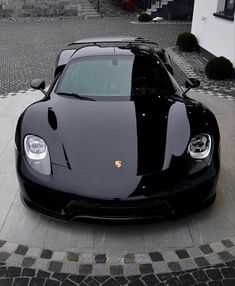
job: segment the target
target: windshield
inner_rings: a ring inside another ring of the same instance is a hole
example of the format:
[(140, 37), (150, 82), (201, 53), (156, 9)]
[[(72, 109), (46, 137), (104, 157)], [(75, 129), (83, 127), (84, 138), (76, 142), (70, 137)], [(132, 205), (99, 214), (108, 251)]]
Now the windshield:
[(157, 57), (148, 55), (122, 56), (113, 55), (111, 56), (87, 57), (72, 60), (63, 72), (55, 92), (60, 94), (65, 93), (78, 94), (81, 96), (93, 97), (97, 100), (106, 97), (126, 97), (130, 100), (137, 98), (162, 94), (163, 95), (175, 92), (172, 82), (168, 74), (160, 62)]

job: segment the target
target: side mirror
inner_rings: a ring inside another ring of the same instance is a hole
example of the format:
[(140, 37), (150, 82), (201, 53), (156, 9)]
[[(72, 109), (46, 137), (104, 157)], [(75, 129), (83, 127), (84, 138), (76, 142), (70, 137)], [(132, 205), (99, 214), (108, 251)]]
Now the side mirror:
[(30, 86), (34, 89), (39, 90), (45, 94), (46, 96), (47, 94), (47, 92), (45, 90), (45, 81), (41, 79), (35, 79), (31, 81)]
[(199, 86), (200, 86), (200, 80), (193, 78), (188, 78), (185, 82), (185, 87), (186, 89), (183, 93), (183, 95), (184, 97), (191, 88), (195, 88)]
[(193, 78), (188, 78), (185, 82), (185, 87), (188, 88), (195, 88), (199, 86), (200, 86), (200, 80)]

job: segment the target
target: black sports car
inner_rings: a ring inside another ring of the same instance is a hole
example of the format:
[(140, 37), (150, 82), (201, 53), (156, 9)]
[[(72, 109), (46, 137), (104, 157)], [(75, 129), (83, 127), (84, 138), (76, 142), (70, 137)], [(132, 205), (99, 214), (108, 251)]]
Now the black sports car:
[(165, 50), (158, 48), (156, 43), (140, 38), (111, 37), (86, 39), (73, 43), (60, 53), (57, 61), (54, 80), (48, 91), (45, 91), (45, 81), (36, 79), (32, 81), (31, 87), (42, 91), (46, 95), (43, 99), (29, 106), (20, 117), (16, 129), (16, 161), (18, 177), (21, 187), (21, 197), (24, 204), (32, 210), (55, 218), (67, 221), (78, 219), (124, 220), (158, 218), (170, 218), (189, 213), (211, 204), (215, 198), (215, 187), (219, 171), (219, 160), (220, 138), (217, 121), (211, 111), (198, 102), (186, 96), (188, 90), (199, 85), (199, 81), (192, 79), (187, 80), (185, 92), (180, 88), (174, 79), (170, 58)]

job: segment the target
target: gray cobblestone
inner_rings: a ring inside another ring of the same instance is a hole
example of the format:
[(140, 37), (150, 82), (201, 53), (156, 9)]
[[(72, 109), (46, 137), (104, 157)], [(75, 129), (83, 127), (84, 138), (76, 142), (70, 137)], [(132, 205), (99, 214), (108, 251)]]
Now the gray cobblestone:
[(34, 257), (40, 257), (41, 251), (41, 249), (40, 248), (30, 247), (27, 253), (28, 256), (31, 257), (29, 256)]
[(68, 275), (69, 274), (63, 273), (54, 273), (51, 277), (60, 281), (63, 281), (67, 279)]
[[(27, 277), (34, 277), (36, 272), (36, 270), (35, 269), (27, 268), (23, 268), (22, 273), (23, 278), (24, 276)], [(43, 278), (45, 277), (40, 277)]]
[(79, 262), (84, 264), (88, 263), (92, 263), (93, 261), (93, 255), (91, 254), (80, 254), (79, 257)]
[(123, 268), (124, 275), (128, 276), (135, 275), (137, 274), (135, 273), (139, 273), (139, 269), (138, 265), (132, 264), (130, 265), (124, 265)]
[(151, 264), (141, 264), (140, 267), (140, 273), (143, 274), (149, 274), (154, 272), (153, 268)]
[(197, 268), (197, 266), (193, 260), (191, 259), (186, 259), (184, 260), (183, 260), (179, 262), (182, 269), (184, 270), (188, 270), (192, 269)]
[(234, 259), (234, 256), (232, 255), (227, 251), (222, 251), (224, 252), (219, 252), (218, 254), (222, 259), (224, 261), (229, 261)]
[(115, 275), (113, 276), (118, 275), (122, 275), (123, 273), (123, 266), (121, 265), (111, 265), (110, 267), (110, 271), (111, 275)]
[(162, 273), (166, 273), (170, 272), (170, 270), (168, 266), (165, 262), (157, 262), (159, 263), (155, 263), (153, 264), (154, 272), (155, 273), (160, 273), (158, 274)]
[(67, 254), (67, 257), (68, 261), (74, 262), (78, 262), (79, 260), (79, 254), (78, 253), (70, 252)]
[(220, 242), (213, 242), (211, 243), (210, 244), (210, 245), (214, 252), (219, 252), (224, 250), (225, 249), (224, 245)]
[(197, 282), (205, 282), (209, 281), (209, 279), (205, 272), (206, 271), (200, 270), (199, 271), (195, 271), (193, 274), (193, 275)]
[(78, 269), (78, 264), (75, 262), (64, 262), (62, 268), (61, 272), (62, 270), (62, 272), (71, 273), (71, 274), (73, 273), (77, 273)]
[(18, 245), (15, 243), (7, 242), (2, 246), (1, 251), (6, 252), (15, 252), (16, 248), (17, 250)]
[(35, 268), (45, 271), (48, 269), (48, 260), (46, 259), (37, 259), (34, 265)]
[(180, 259), (189, 258), (189, 256), (188, 252), (184, 249), (180, 250), (177, 250), (175, 251), (177, 255)]
[(22, 265), (22, 262), (24, 258), (24, 256), (16, 254), (13, 254), (6, 260), (9, 265), (20, 266)]
[(172, 272), (175, 272), (183, 270), (182, 269), (179, 263), (177, 262), (170, 262), (169, 261), (168, 266)]
[(178, 256), (176, 255), (175, 251), (171, 250), (173, 251), (170, 250), (168, 251), (163, 251), (162, 254), (165, 261), (176, 261), (178, 260)]
[(27, 252), (29, 248), (28, 247), (23, 245), (19, 245), (15, 251), (16, 254), (22, 255), (26, 255)]
[(60, 272), (62, 268), (63, 264), (62, 262), (55, 261), (51, 261), (48, 268), (49, 271)]
[(187, 250), (189, 254), (192, 258), (195, 258), (201, 256), (201, 253), (199, 249), (197, 248), (192, 248)]
[(109, 273), (109, 266), (105, 264), (95, 264), (93, 267), (93, 275), (104, 275), (105, 273)]
[(210, 254), (212, 255), (208, 255), (206, 258), (210, 265), (215, 265), (221, 263), (223, 261), (221, 257), (217, 254)]
[(201, 257), (196, 258), (194, 259), (196, 263), (199, 267), (205, 267), (210, 266), (209, 262), (205, 259), (207, 258)]
[(5, 262), (10, 256), (10, 253), (6, 252), (0, 252), (0, 260), (1, 262)]
[(0, 248), (7, 242), (3, 240), (2, 240), (0, 240)]
[(64, 260), (66, 256), (66, 252), (58, 251), (54, 251), (52, 255), (52, 259), (58, 261), (63, 261)]
[(201, 250), (203, 254), (208, 254), (213, 253), (213, 249), (211, 248), (209, 244), (204, 245), (200, 246), (200, 250)]
[(84, 265), (80, 265), (79, 270), (79, 274), (82, 275), (88, 275), (92, 273), (92, 265), (86, 264), (88, 265), (82, 264)]
[(34, 265), (32, 264), (34, 264), (36, 260), (33, 258), (27, 257), (23, 259), (22, 264), (23, 267), (30, 267)]
[(50, 275), (50, 273), (45, 271), (39, 270), (38, 269), (37, 276), (37, 277), (42, 278), (48, 278)]
[[(22, 269), (18, 267), (12, 267), (4, 266), (0, 267), (0, 285), (3, 286), (7, 285), (8, 286), (36, 286), (45, 285), (49, 286), (76, 285), (102, 285), (106, 286), (111, 285), (134, 285), (134, 286), (143, 285), (151, 286), (158, 285), (217, 285), (234, 285), (235, 277), (235, 267), (233, 266), (226, 266), (222, 263), (212, 267), (211, 266), (204, 269), (194, 269), (185, 271), (181, 271), (169, 273), (157, 273), (155, 272), (146, 274), (146, 269), (150, 270), (148, 265), (142, 265), (144, 271), (141, 271), (139, 275), (134, 274), (134, 271), (125, 271), (124, 276), (121, 274), (105, 275), (98, 271), (96, 276), (94, 269), (85, 266), (85, 270), (86, 274), (82, 275), (76, 275), (64, 273), (56, 273), (37, 271), (30, 268), (26, 268)], [(126, 267), (132, 269), (134, 265), (127, 264)], [(98, 267), (104, 267), (104, 264), (97, 264)], [(107, 269), (103, 269), (104, 272), (108, 272)], [(229, 263), (233, 263), (235, 265), (235, 260)], [(15, 280), (18, 283), (13, 284)], [(29, 282), (30, 280), (30, 284), (26, 284)]]
[(151, 260), (149, 255), (147, 254), (136, 254), (135, 256), (135, 260), (136, 262), (141, 264), (146, 263), (151, 263)]

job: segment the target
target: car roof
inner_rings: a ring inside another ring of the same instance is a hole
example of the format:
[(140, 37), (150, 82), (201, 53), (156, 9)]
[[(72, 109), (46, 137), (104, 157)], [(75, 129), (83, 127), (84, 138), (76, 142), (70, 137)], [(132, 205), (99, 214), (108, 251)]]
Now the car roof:
[(74, 42), (68, 45), (69, 48), (75, 48), (75, 51), (70, 59), (73, 59), (79, 57), (89, 56), (112, 55), (133, 55), (132, 48), (139, 48), (139, 51), (144, 50), (143, 45), (147, 44), (151, 44), (158, 47), (158, 43), (139, 37), (121, 36), (109, 36), (107, 37), (99, 37), (85, 38)]
[(94, 56), (109, 55), (133, 55), (133, 52), (129, 49), (117, 47), (107, 47), (93, 46), (89, 46), (87, 47), (83, 47), (76, 51), (71, 58), (71, 60), (80, 57)]
[(56, 68), (55, 71), (54, 76), (61, 72), (64, 68), (71, 60), (82, 57), (97, 56), (104, 56), (109, 55), (116, 56), (114, 55), (123, 56), (136, 56), (137, 54), (146, 55), (153, 55), (159, 49), (157, 43), (140, 37), (116, 36), (110, 37), (99, 37), (87, 38), (76, 41), (68, 45), (68, 47), (61, 51), (57, 58)]
[(153, 44), (157, 46), (159, 45), (157, 43), (141, 37), (120, 36), (108, 36), (106, 37), (94, 37), (81, 39), (70, 44), (69, 45), (69, 46), (85, 44), (94, 45), (101, 43), (114, 43), (112, 44), (119, 43), (140, 44), (140, 43), (144, 44), (145, 43)]

